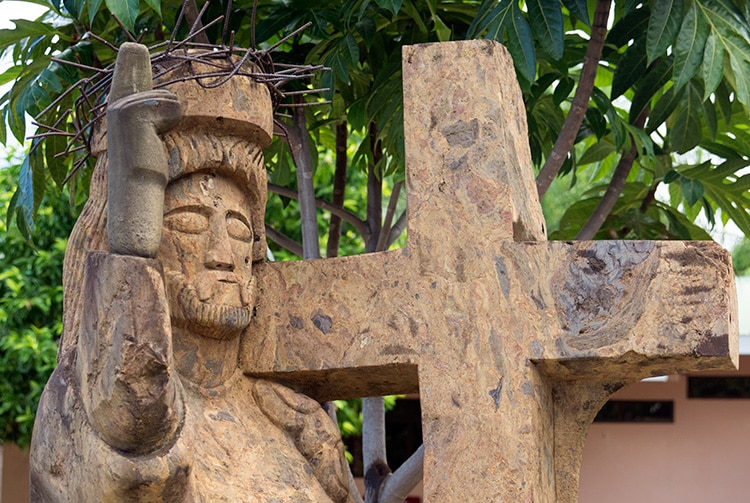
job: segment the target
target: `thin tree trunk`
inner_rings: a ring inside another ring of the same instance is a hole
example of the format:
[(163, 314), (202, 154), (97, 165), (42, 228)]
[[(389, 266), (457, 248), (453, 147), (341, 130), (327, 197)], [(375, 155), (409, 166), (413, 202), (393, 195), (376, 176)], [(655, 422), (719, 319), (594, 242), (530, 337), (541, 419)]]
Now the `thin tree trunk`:
[[(634, 162), (638, 155), (637, 144), (631, 135), (631, 147), (629, 151), (621, 157), (619, 161), (609, 185), (603, 197), (592, 214), (576, 236), (576, 240), (592, 240), (605, 221), (616, 203), (627, 181), (627, 179)], [(634, 124), (637, 128), (642, 128), (648, 115), (648, 107), (640, 115), (636, 120)]]
[(378, 503), (380, 491), (386, 478), (390, 475), (391, 471), (387, 463), (385, 440), (385, 410), (383, 397), (368, 397), (362, 399), (363, 430), (362, 435), (363, 460), (365, 480), (365, 503)]
[(573, 145), (584, 118), (593, 89), (597, 71), (607, 30), (607, 23), (611, 4), (611, 0), (598, 0), (594, 16), (594, 20), (591, 31), (591, 37), (588, 44), (577, 88), (568, 115), (552, 150), (538, 176), (536, 182), (539, 198), (542, 198), (557, 175)]
[(389, 240), (392, 224), (398, 201), (403, 184), (404, 182), (400, 181), (394, 184), (387, 209), (385, 218), (376, 247), (376, 251), (385, 251), (390, 245)]
[[(347, 123), (344, 121), (337, 125), (336, 132), (336, 150), (335, 169), (333, 185), (332, 205), (342, 207), (345, 199), (346, 176), (347, 162), (347, 146), (348, 132)], [(334, 257), (338, 256), (340, 241), (342, 219), (333, 213), (330, 218), (326, 256), (329, 257)]]
[(298, 202), (300, 212), (302, 236), (303, 260), (320, 258), (315, 196), (313, 184), (312, 159), (306, 125), (304, 107), (294, 107), (293, 112), (293, 124), (288, 130), (288, 141), (295, 164), (299, 197)]
[(381, 488), (378, 503), (402, 503), (408, 496), (411, 491), (423, 478), (424, 453), (424, 445), (422, 444), (401, 466), (398, 470), (385, 478)]
[(376, 251), (379, 237), (382, 226), (382, 181), (376, 172), (376, 166), (382, 158), (382, 147), (381, 143), (377, 138), (377, 130), (375, 125), (371, 123), (369, 130), (369, 138), (370, 144), (373, 154), (373, 162), (368, 166), (367, 189), (367, 215), (366, 219), (367, 227), (367, 232), (365, 236), (365, 252), (370, 253)]

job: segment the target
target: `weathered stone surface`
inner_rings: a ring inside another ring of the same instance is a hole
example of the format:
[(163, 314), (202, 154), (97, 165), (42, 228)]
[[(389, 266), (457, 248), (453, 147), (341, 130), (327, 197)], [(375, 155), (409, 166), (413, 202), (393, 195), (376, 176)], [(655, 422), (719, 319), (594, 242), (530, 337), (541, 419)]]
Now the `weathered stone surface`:
[[(101, 155), (92, 182), (91, 197), (71, 238), (65, 264), (66, 325), (58, 365), (42, 396), (33, 437), (31, 460), (33, 501), (172, 502), (199, 501), (352, 502), (343, 447), (337, 428), (318, 402), (276, 383), (245, 377), (238, 367), (240, 339), (248, 328), (256, 297), (253, 267), (266, 256), (263, 222), (267, 183), (261, 148), (270, 142), (271, 110), (268, 89), (254, 83), (243, 86), (240, 79), (211, 91), (192, 83), (180, 82), (173, 91), (153, 91), (142, 69), (149, 56), (143, 47), (127, 44), (120, 53), (114, 79), (115, 101), (108, 106), (110, 153)], [(207, 106), (225, 99), (256, 109), (227, 114), (218, 106), (211, 117)], [(109, 208), (106, 192), (109, 159)]]
[[(72, 239), (68, 264), (66, 329), (60, 365), (44, 393), (32, 448), (33, 491), (40, 501), (89, 501), (93, 486), (100, 501), (348, 501), (339, 440), (316, 400), (420, 391), (425, 449), (425, 497), (430, 502), (502, 501), (575, 502), (581, 451), (589, 423), (612, 392), (644, 376), (710, 368), (730, 368), (737, 363), (736, 303), (728, 254), (712, 242), (547, 242), (529, 159), (522, 102), (508, 53), (496, 42), (476, 41), (411, 47), (404, 50), (404, 96), (410, 241), (404, 250), (323, 261), (262, 265), (262, 159), (259, 153), (263, 135), (210, 129), (210, 118), (165, 136), (167, 185), (163, 235), (155, 260), (105, 253), (103, 187), (92, 186), (92, 198)], [(92, 180), (103, 184), (104, 157)], [(70, 291), (85, 277), (85, 293)]]
[(275, 378), (318, 399), (420, 391), (425, 452), (425, 499), (432, 502), (495, 501), (576, 501), (581, 449), (589, 423), (609, 395), (625, 384), (646, 376), (737, 365), (736, 306), (729, 255), (713, 242), (546, 242), (528, 157), (524, 112), (509, 56), (499, 44), (483, 41), (410, 47), (403, 50), (409, 239), (407, 249), (366, 256), (303, 263), (265, 264), (258, 266), (259, 303), (252, 336), (244, 339), (243, 362), (246, 374)]

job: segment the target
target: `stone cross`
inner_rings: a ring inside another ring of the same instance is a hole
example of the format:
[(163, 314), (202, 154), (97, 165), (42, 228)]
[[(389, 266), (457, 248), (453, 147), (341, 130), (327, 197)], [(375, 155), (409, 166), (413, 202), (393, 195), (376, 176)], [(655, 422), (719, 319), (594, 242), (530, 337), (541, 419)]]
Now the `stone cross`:
[(322, 261), (270, 264), (260, 267), (257, 315), (241, 357), (246, 374), (273, 378), (318, 399), (420, 392), (425, 449), (424, 500), (434, 502), (497, 501), (576, 502), (580, 458), (589, 425), (600, 407), (616, 389), (647, 376), (737, 366), (738, 357), (736, 301), (729, 255), (715, 243), (629, 241), (547, 242), (531, 168), (524, 109), (510, 57), (502, 46), (488, 40), (404, 47), (403, 56), (405, 137), (407, 155), (408, 245), (403, 250)]

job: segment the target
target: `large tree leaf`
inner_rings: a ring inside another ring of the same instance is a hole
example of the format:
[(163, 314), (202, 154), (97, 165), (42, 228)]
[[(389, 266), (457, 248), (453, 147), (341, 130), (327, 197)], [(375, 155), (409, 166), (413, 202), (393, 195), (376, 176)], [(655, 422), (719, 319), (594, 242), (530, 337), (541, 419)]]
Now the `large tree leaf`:
[(702, 69), (702, 77), (704, 84), (704, 99), (708, 98), (717, 88), (721, 82), (724, 64), (724, 50), (722, 45), (718, 40), (717, 36), (713, 31), (708, 34), (704, 50)]
[(513, 15), (509, 18), (507, 27), (508, 33), (508, 38), (507, 42), (509, 51), (513, 58), (516, 67), (522, 77), (529, 83), (533, 82), (536, 71), (536, 60), (531, 29), (517, 4), (513, 1)]
[(563, 4), (567, 8), (571, 15), (584, 22), (588, 26), (590, 26), (590, 22), (588, 8), (588, 2), (585, 0), (562, 0)]
[(692, 149), (700, 143), (702, 135), (700, 118), (702, 114), (702, 103), (701, 96), (693, 86), (688, 86), (685, 93), (682, 101), (678, 106), (670, 134), (670, 140), (675, 151), (682, 154)]
[(681, 101), (684, 94), (685, 88), (678, 89), (674, 87), (672, 87), (659, 98), (649, 115), (646, 131), (650, 133), (656, 130), (662, 123), (666, 121)]
[(515, 0), (501, 0), (495, 5), (495, 0), (485, 0), (471, 25), (467, 34), (468, 37), (476, 37), (486, 31), (485, 38), (503, 42), (503, 35), (505, 31), (505, 27), (512, 22), (511, 19), (513, 15)]
[(747, 29), (747, 23), (741, 15), (732, 8), (728, 8), (725, 3), (715, 0), (695, 0), (694, 6), (700, 10), (708, 23), (712, 28), (712, 32), (716, 37), (718, 43), (734, 58), (750, 61), (750, 36)]
[(403, 0), (376, 0), (376, 4), (381, 8), (390, 11), (392, 15), (396, 15), (400, 9), (403, 2)]
[(162, 17), (161, 8), (161, 0), (145, 0), (146, 4), (153, 10), (156, 12), (159, 17)]
[(746, 59), (741, 59), (730, 53), (729, 56), (731, 67), (734, 72), (734, 87), (737, 94), (737, 99), (746, 106), (750, 106), (750, 64)]
[(539, 0), (528, 0), (526, 4), (528, 11), (529, 20), (531, 27), (533, 33), (540, 42), (542, 46), (550, 55), (553, 59), (557, 60), (562, 57), (564, 45), (563, 34), (563, 19), (561, 7), (559, 1)]
[(609, 32), (606, 39), (606, 44), (621, 47), (627, 44), (632, 40), (644, 37), (644, 34), (647, 33), (650, 11), (647, 7), (643, 7), (631, 12), (617, 22)]
[(662, 59), (650, 68), (644, 77), (639, 83), (632, 100), (629, 116), (629, 120), (632, 124), (648, 105), (650, 101), (654, 96), (671, 78), (673, 71), (673, 58), (669, 56), (666, 60)]
[(649, 64), (665, 53), (668, 47), (672, 45), (679, 30), (682, 21), (684, 9), (684, 0), (657, 0), (654, 4), (649, 21), (647, 35), (647, 52)]
[(750, 214), (748, 210), (748, 202), (750, 195), (748, 188), (750, 181), (737, 175), (739, 171), (748, 166), (750, 162), (743, 159), (731, 159), (716, 167), (711, 167), (709, 162), (682, 171), (683, 175), (700, 182), (704, 190), (704, 195), (716, 204), (726, 216), (735, 222), (745, 234), (750, 234)]
[(691, 179), (682, 175), (680, 182), (680, 187), (687, 203), (690, 206), (692, 206), (703, 198), (704, 190), (703, 184), (700, 181)]
[(106, 0), (106, 5), (112, 14), (116, 16), (131, 33), (135, 33), (135, 22), (140, 11), (139, 0)]
[(684, 18), (673, 48), (674, 56), (674, 86), (680, 88), (694, 76), (702, 62), (708, 34), (708, 27), (705, 18), (692, 4)]
[(613, 78), (611, 99), (614, 99), (623, 94), (639, 79), (646, 73), (646, 59), (645, 40), (641, 38), (635, 41), (624, 53), (617, 64)]

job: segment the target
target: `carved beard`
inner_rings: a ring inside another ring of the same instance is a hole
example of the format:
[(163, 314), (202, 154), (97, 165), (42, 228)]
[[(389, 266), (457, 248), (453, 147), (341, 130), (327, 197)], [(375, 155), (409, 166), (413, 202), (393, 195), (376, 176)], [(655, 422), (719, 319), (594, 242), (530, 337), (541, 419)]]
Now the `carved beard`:
[(168, 274), (167, 286), (169, 293), (171, 305), (177, 307), (171, 309), (171, 320), (174, 325), (213, 339), (228, 340), (238, 335), (249, 326), (252, 316), (253, 297), (255, 282), (254, 278), (246, 288), (247, 292), (243, 296), (247, 302), (243, 302), (244, 306), (235, 306), (216, 304), (209, 301), (201, 301), (194, 287), (190, 286), (184, 276), (178, 273)]

